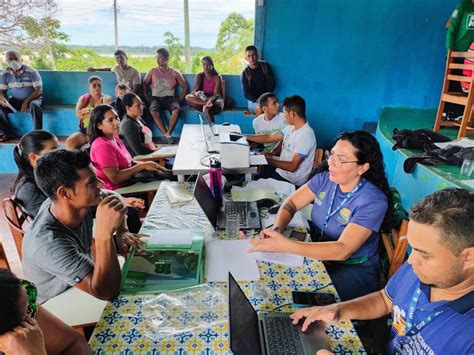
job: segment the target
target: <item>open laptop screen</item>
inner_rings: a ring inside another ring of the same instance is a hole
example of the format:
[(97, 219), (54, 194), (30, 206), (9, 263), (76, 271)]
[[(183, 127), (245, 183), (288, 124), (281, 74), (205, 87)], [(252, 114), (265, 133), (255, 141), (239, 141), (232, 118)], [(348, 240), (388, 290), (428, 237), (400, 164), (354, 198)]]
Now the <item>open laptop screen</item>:
[(251, 354), (261, 354), (260, 345), (258, 323), (258, 317), (257, 313), (252, 306), (242, 290), (229, 271), (229, 311), (230, 333), (230, 346), (233, 353), (237, 355), (242, 354), (248, 355)]
[(211, 223), (215, 229), (216, 228), (218, 215), (220, 208), (220, 204), (214, 197), (206, 182), (200, 173), (199, 173), (196, 180), (196, 184), (194, 190), (194, 195), (197, 201)]

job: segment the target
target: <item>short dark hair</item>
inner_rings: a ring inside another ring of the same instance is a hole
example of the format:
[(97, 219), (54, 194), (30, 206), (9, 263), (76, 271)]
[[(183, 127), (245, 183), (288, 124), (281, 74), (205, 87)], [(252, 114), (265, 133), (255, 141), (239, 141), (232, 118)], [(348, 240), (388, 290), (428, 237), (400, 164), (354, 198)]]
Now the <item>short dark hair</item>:
[(91, 145), (95, 139), (99, 137), (105, 136), (103, 132), (97, 126), (102, 123), (105, 118), (105, 113), (112, 109), (115, 113), (115, 108), (110, 105), (106, 104), (102, 104), (95, 107), (92, 111), (90, 115), (90, 119), (89, 124), (87, 128), (87, 134)]
[(276, 96), (274, 93), (270, 92), (267, 92), (263, 94), (258, 98), (257, 102), (260, 107), (263, 107), (268, 105), (268, 102), (270, 98), (276, 98)]
[(102, 84), (102, 80), (99, 76), (95, 75), (93, 75), (89, 77), (88, 80), (88, 85), (89, 85), (94, 81), (100, 81)]
[(165, 48), (160, 48), (158, 49), (157, 49), (156, 53), (159, 54), (160, 54), (167, 59), (170, 57), (169, 51)]
[(306, 109), (306, 105), (305, 101), (301, 96), (297, 95), (293, 95), (284, 99), (283, 103), (283, 107), (288, 111), (293, 111), (300, 117), (306, 119), (305, 111)]
[(257, 48), (253, 45), (249, 45), (245, 48), (245, 52), (250, 51), (254, 51), (258, 53), (258, 52)]
[(128, 57), (125, 52), (125, 51), (122, 50), (122, 49), (118, 49), (114, 52), (114, 56), (122, 55), (126, 58), (128, 59)]
[(126, 110), (126, 107), (131, 107), (134, 103), (134, 102), (139, 100), (139, 96), (132, 92), (129, 92), (123, 96), (122, 101), (123, 109)]
[(474, 192), (458, 188), (448, 188), (436, 192), (424, 198), (413, 206), (410, 211), (410, 219), (418, 223), (429, 225), (439, 230), (442, 237), (440, 242), (447, 246), (452, 251), (454, 255), (458, 255), (466, 248), (474, 247)]
[(20, 300), (21, 284), (19, 279), (10, 271), (6, 269), (0, 269), (0, 319), (2, 320), (0, 323), (0, 335), (12, 330), (16, 327), (19, 326), (24, 319), (25, 314), (21, 314)]
[(34, 170), (36, 183), (40, 189), (44, 192), (47, 197), (54, 201), (56, 198), (56, 191), (61, 186), (68, 188), (74, 188), (75, 183), (80, 179), (80, 177), (76, 170), (88, 168), (91, 162), (88, 153), (80, 150), (71, 151), (63, 149), (52, 151), (47, 153), (38, 160), (37, 165)]

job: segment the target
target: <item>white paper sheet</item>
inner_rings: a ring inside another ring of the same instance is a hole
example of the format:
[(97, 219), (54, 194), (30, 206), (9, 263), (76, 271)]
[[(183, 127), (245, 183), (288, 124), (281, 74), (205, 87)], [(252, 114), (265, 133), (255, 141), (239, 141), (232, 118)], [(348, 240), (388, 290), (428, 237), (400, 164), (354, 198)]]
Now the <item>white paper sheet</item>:
[(304, 257), (292, 254), (286, 253), (262, 252), (257, 252), (253, 253), (249, 253), (257, 260), (268, 262), (276, 264), (280, 264), (293, 267), (298, 267), (302, 266), (304, 261)]
[[(308, 229), (309, 229), (309, 224), (304, 215), (301, 211), (297, 211), (288, 225), (288, 227), (302, 227)], [(268, 213), (261, 220), (262, 223), (262, 227), (266, 227), (271, 225), (274, 224), (276, 218), (276, 214), (272, 214)]]
[(460, 182), (474, 189), (474, 179), (469, 179), (471, 180), (460, 180)]
[(250, 164), (251, 166), (256, 165), (268, 165), (267, 159), (266, 159), (265, 155), (250, 155)]
[(216, 240), (206, 243), (205, 248), (206, 252), (205, 273), (206, 282), (228, 281), (228, 272), (231, 272), (235, 279), (248, 281), (253, 280), (258, 280), (260, 276), (255, 257), (252, 257), (248, 250), (253, 245), (247, 240)]
[(276, 180), (277, 179), (268, 178), (270, 179), (260, 179), (256, 181), (252, 181), (248, 182), (247, 187), (271, 187), (275, 188), (275, 189), (279, 195), (283, 195), (288, 196), (292, 194), (295, 190), (295, 186), (289, 182)]
[(193, 235), (192, 231), (188, 230), (150, 230), (150, 231), (142, 229), (142, 233), (146, 234), (150, 236), (150, 238), (147, 243), (149, 246), (154, 245), (159, 245), (163, 246), (168, 245), (191, 246), (193, 239)]
[(8, 102), (9, 101), (5, 99), (4, 102), (7, 107), (14, 113), (15, 113), (19, 112)]
[(474, 140), (472, 140), (467, 138), (464, 138), (456, 140), (450, 142), (436, 143), (434, 144), (438, 147), (441, 148), (445, 148), (449, 145), (453, 145), (463, 147), (463, 148), (474, 147)]

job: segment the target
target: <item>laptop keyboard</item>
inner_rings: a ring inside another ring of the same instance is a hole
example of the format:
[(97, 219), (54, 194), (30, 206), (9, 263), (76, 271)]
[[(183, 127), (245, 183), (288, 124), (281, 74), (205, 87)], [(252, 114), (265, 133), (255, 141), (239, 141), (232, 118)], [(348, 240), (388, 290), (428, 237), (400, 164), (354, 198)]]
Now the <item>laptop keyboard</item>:
[(226, 203), (225, 210), (226, 213), (232, 212), (239, 213), (240, 225), (244, 225), (244, 226), (248, 225), (247, 214), (247, 203), (245, 202), (229, 202), (231, 203)]
[(303, 351), (302, 345), (300, 340), (298, 327), (294, 326), (288, 318), (280, 317), (265, 317), (264, 320), (268, 344), (269, 353), (273, 355), (286, 354), (301, 354)]

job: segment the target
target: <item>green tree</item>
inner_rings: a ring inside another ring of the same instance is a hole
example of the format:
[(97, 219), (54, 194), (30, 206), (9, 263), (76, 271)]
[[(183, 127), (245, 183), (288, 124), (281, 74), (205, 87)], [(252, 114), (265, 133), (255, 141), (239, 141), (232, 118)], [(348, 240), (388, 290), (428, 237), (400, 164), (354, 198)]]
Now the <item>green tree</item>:
[(183, 71), (185, 66), (183, 59), (184, 47), (180, 42), (180, 39), (172, 34), (170, 31), (164, 33), (164, 38), (165, 38), (164, 42), (170, 54), (169, 65), (174, 68), (180, 71)]
[(39, 69), (51, 69), (56, 70), (56, 61), (57, 59), (65, 56), (68, 50), (64, 42), (69, 41), (69, 36), (60, 30), (60, 23), (58, 20), (54, 19), (52, 13), (50, 15), (39, 19), (29, 16), (24, 16), (20, 19), (21, 25), (27, 36), (28, 42), (24, 50), (34, 57), (34, 66)]
[(220, 63), (221, 69), (222, 72), (235, 74), (239, 73), (244, 65), (243, 59), (245, 47), (253, 42), (254, 22), (252, 19), (246, 19), (245, 17), (238, 13), (233, 12), (221, 23), (217, 40), (216, 47), (217, 48), (216, 61)]
[(54, 0), (16, 0), (6, 1), (4, 0), (0, 2), (0, 46), (5, 47), (18, 46), (25, 42), (28, 39), (23, 32), (22, 21), (21, 21), (24, 16), (30, 16), (34, 13), (37, 18), (41, 18), (47, 16), (56, 6)]

